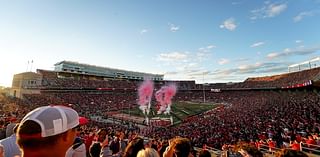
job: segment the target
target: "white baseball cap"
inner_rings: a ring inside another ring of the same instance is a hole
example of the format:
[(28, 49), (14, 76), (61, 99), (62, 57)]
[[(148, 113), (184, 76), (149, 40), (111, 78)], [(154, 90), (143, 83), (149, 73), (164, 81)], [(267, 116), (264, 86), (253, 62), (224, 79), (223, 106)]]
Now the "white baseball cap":
[(33, 110), (26, 115), (21, 121), (19, 125), (19, 127), (23, 126), (25, 121), (32, 121), (38, 124), (41, 128), (41, 137), (47, 137), (57, 135), (65, 132), (79, 125), (79, 116), (77, 112), (71, 108), (70, 107), (60, 106), (42, 106), (44, 107), (39, 107)]

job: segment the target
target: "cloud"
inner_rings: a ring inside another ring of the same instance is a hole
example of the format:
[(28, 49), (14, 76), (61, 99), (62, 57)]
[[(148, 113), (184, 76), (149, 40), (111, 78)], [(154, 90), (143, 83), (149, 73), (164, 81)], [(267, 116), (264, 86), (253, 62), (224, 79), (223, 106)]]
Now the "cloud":
[(188, 56), (188, 52), (173, 52), (169, 53), (163, 53), (159, 54), (157, 58), (158, 58), (159, 61), (182, 61), (187, 60)]
[(148, 29), (142, 29), (140, 32), (140, 34), (144, 34), (148, 32)]
[(242, 62), (249, 61), (249, 58), (240, 58), (232, 60), (232, 62)]
[(238, 73), (241, 74), (253, 74), (262, 73), (279, 72), (283, 71), (282, 72), (286, 71), (288, 67), (288, 63), (282, 62), (284, 63), (276, 62), (267, 62), (263, 63), (259, 63), (248, 65), (239, 66), (238, 69), (239, 69)]
[(218, 62), (219, 65), (223, 65), (229, 63), (231, 61), (227, 60), (229, 59), (221, 58)]
[(166, 74), (164, 75), (176, 75), (180, 73), (177, 71), (169, 71), (164, 73)]
[(209, 45), (208, 47), (207, 45), (207, 49), (211, 49), (217, 47), (213, 45)]
[(230, 4), (234, 5), (237, 5), (243, 3), (240, 1), (235, 1)]
[(259, 63), (260, 62), (253, 64), (247, 64), (241, 65), (236, 68), (224, 69), (220, 70), (216, 70), (210, 73), (210, 75), (225, 76), (230, 77), (228, 76), (237, 75), (245, 75), (252, 74), (256, 75), (256, 74), (280, 72), (285, 72), (291, 63), (287, 62), (269, 62)]
[(199, 48), (198, 50), (201, 52), (210, 52), (211, 50), (212, 49), (217, 47), (214, 45), (207, 45), (209, 46)]
[(211, 72), (210, 71), (204, 70), (198, 69), (200, 70), (196, 70), (189, 74), (187, 75), (190, 76), (202, 76), (203, 78), (203, 75), (207, 75)]
[(155, 60), (162, 62), (166, 65), (174, 66), (176, 69), (180, 69), (186, 67), (186, 64), (189, 64), (188, 67), (193, 67), (190, 65), (197, 65), (197, 66), (205, 60), (209, 59), (211, 54), (212, 49), (216, 46), (213, 45), (210, 45), (203, 47), (194, 52), (184, 51), (185, 52), (177, 51), (161, 53), (157, 55)]
[(277, 66), (271, 67), (264, 69), (262, 69), (258, 72), (261, 73), (271, 73), (282, 72), (286, 72), (288, 69), (288, 65), (285, 65), (281, 66)]
[(273, 53), (270, 53), (266, 56), (269, 58), (273, 58), (278, 57), (279, 54), (275, 52), (271, 52)]
[(208, 74), (210, 75), (225, 76), (233, 74), (237, 72), (239, 70), (237, 69), (220, 69), (222, 70), (218, 69), (220, 70), (215, 70)]
[(201, 69), (193, 69), (191, 70), (185, 71), (186, 74), (189, 74), (189, 76), (195, 76), (199, 74), (199, 73), (203, 74), (205, 72), (207, 75), (208, 71), (205, 71)]
[(297, 44), (304, 42), (301, 40), (296, 40), (295, 43), (299, 43)]
[(210, 53), (206, 52), (197, 52), (196, 55), (196, 59), (200, 61), (201, 61), (208, 58), (210, 55)]
[(224, 23), (220, 25), (220, 29), (221, 27), (222, 29), (225, 28), (231, 31), (235, 30), (237, 26), (237, 24), (235, 22), (234, 18), (230, 18), (226, 20), (223, 22)]
[(184, 72), (188, 72), (193, 71), (197, 69), (199, 69), (199, 67), (198, 63), (194, 62), (188, 62), (190, 63), (186, 63), (182, 65), (181, 64), (178, 68), (177, 66), (177, 69)]
[(250, 18), (252, 20), (268, 18), (271, 18), (281, 14), (283, 12), (287, 9), (287, 4), (284, 3), (280, 4), (273, 3), (273, 4), (268, 3), (264, 3), (266, 4), (262, 7), (258, 9), (252, 10), (251, 13), (252, 14)]
[(296, 16), (293, 18), (294, 23), (295, 22), (299, 22), (300, 21), (305, 17), (309, 16), (313, 16), (314, 14), (314, 12), (310, 11), (306, 11), (308, 12), (301, 12)]
[(251, 48), (261, 46), (265, 44), (264, 42), (258, 42), (253, 44), (249, 47), (253, 47)]
[(238, 81), (242, 81), (249, 77), (250, 77), (250, 75), (254, 77), (263, 75), (264, 76), (274, 74), (287, 72), (288, 66), (289, 65), (293, 64), (290, 62), (256, 62), (258, 63), (250, 64), (244, 64), (237, 66), (239, 67), (223, 69), (218, 69), (210, 71), (207, 70), (202, 68), (188, 69), (181, 69), (177, 71), (172, 71), (165, 73), (169, 75), (174, 75), (175, 78), (186, 79), (193, 79), (202, 82), (204, 77), (206, 81), (204, 82), (212, 82), (216, 81), (225, 82), (233, 81), (231, 82)]
[(175, 26), (174, 24), (169, 23), (170, 31), (172, 32), (176, 32), (181, 28), (179, 26)]
[(317, 47), (310, 47), (306, 48), (304, 47), (300, 47), (293, 49), (287, 48), (285, 49), (281, 52), (273, 52), (268, 54), (267, 57), (269, 59), (274, 59), (282, 57), (287, 57), (297, 55), (305, 55), (312, 54), (320, 50), (320, 46), (315, 46)]
[(199, 48), (198, 51), (197, 53), (196, 51), (196, 58), (198, 61), (202, 61), (208, 58), (211, 54), (212, 49), (217, 47), (214, 45), (207, 45), (209, 46)]
[(286, 6), (288, 5), (284, 4), (275, 5), (277, 4), (273, 4), (269, 5), (269, 6), (266, 12), (268, 17), (273, 17), (280, 14), (282, 12), (288, 7)]
[(230, 63), (237, 63), (249, 61), (249, 59), (247, 58), (243, 58), (231, 59), (221, 58), (218, 62), (219, 65), (224, 65)]

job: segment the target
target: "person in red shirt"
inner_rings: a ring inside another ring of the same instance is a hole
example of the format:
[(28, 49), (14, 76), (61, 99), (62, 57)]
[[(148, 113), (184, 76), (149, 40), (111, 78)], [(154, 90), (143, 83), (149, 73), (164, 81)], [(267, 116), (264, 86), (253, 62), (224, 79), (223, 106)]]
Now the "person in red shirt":
[(295, 139), (294, 142), (291, 143), (290, 146), (292, 150), (300, 151), (300, 145)]
[(306, 138), (307, 147), (310, 148), (314, 148), (313, 144), (314, 145), (316, 145), (316, 142), (312, 136), (313, 135), (309, 135), (308, 138), (307, 140)]
[(275, 140), (274, 142), (272, 139), (269, 139), (267, 143), (268, 143), (269, 149), (269, 151), (273, 151), (276, 146)]
[(86, 151), (89, 152), (89, 149), (94, 140), (95, 136), (95, 134), (91, 131), (89, 135), (87, 135), (85, 139), (84, 138), (86, 149)]
[(315, 145), (316, 143), (316, 142), (311, 135), (307, 137), (309, 138), (306, 140), (306, 142), (308, 145), (309, 148), (310, 146), (311, 145)]
[(296, 137), (297, 142), (301, 142), (302, 140), (302, 138), (300, 134), (297, 134)]

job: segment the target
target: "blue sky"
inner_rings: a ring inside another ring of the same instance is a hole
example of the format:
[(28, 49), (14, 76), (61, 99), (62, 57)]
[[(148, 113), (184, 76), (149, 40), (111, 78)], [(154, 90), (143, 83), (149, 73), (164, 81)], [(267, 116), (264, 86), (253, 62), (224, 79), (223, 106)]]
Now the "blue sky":
[[(81, 0), (56, 1), (46, 0), (12, 1), (0, 0), (0, 52), (1, 58), (0, 67), (0, 86), (11, 86), (13, 74), (38, 69), (53, 69), (53, 64), (63, 60), (76, 61), (89, 64), (135, 71), (165, 74), (165, 79), (176, 80), (195, 80), (199, 83), (206, 82), (219, 82), (242, 81), (249, 77), (272, 75), (287, 72), (288, 65), (305, 61), (319, 56), (320, 50), (320, 0), (255, 1), (247, 0), (233, 0), (229, 1), (207, 0), (198, 1), (194, 0), (112, 0), (90, 1)], [(32, 69), (27, 63), (33, 59)]]

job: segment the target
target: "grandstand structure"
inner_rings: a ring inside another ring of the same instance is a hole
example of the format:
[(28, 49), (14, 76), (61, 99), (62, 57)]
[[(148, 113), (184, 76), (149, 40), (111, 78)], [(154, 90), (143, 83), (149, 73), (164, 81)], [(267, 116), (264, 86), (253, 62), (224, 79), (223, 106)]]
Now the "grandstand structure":
[[(15, 97), (22, 98), (24, 94), (38, 94), (49, 91), (76, 90), (89, 90), (93, 91), (100, 90), (128, 90), (135, 91), (140, 83), (146, 78), (154, 80), (156, 89), (165, 84), (172, 83), (178, 85), (178, 91), (186, 91), (190, 92), (199, 90), (207, 92), (218, 92), (238, 90), (253, 90), (276, 89), (282, 89), (299, 88), (315, 86), (320, 86), (320, 67), (315, 67), (303, 70), (270, 76), (247, 78), (244, 82), (230, 83), (216, 83), (201, 85), (203, 84), (196, 84), (195, 81), (171, 81), (163, 80), (163, 75), (157, 74), (151, 74), (114, 69), (68, 61), (62, 61), (55, 64), (55, 70), (47, 70), (39, 69), (35, 72), (26, 72), (14, 75), (10, 92), (10, 95)], [(315, 59), (308, 62), (308, 63), (312, 64), (320, 61), (320, 57)], [(288, 68), (297, 66), (293, 65)]]
[(40, 94), (40, 90), (37, 88), (41, 87), (42, 79), (42, 75), (38, 73), (30, 72), (22, 72), (24, 73), (15, 74), (13, 78), (12, 85), (10, 90), (10, 94), (11, 96), (20, 98), (24, 95), (22, 94)]
[(65, 72), (79, 74), (98, 76), (102, 77), (106, 79), (112, 78), (116, 79), (122, 79), (139, 80), (143, 80), (147, 78), (151, 80), (163, 80), (164, 75), (156, 74), (144, 73), (140, 72), (130, 71), (112, 68), (98, 66), (86, 64), (70, 61), (62, 61), (55, 64), (54, 63), (54, 68), (56, 72)]
[[(320, 67), (314, 67), (271, 76), (247, 78), (244, 82), (231, 83), (196, 84), (195, 81), (181, 81), (154, 80), (155, 91), (164, 85), (173, 83), (177, 85), (178, 91), (173, 100), (175, 104), (171, 113), (175, 119), (181, 122), (169, 127), (164, 120), (164, 127), (159, 127), (144, 135), (150, 137), (156, 136), (169, 139), (175, 136), (186, 136), (192, 139), (196, 146), (200, 147), (204, 144), (214, 148), (220, 148), (224, 143), (233, 144), (237, 141), (264, 140), (271, 134), (277, 141), (278, 135), (287, 134), (284, 130), (289, 130), (298, 136), (320, 133), (320, 110), (319, 106), (320, 98)], [(24, 103), (32, 107), (53, 104), (61, 104), (71, 106), (83, 116), (88, 117), (95, 117), (91, 120), (117, 118), (122, 121), (129, 121), (143, 125), (143, 118), (129, 117), (137, 107), (137, 89), (143, 80), (121, 75), (107, 75), (94, 73), (95, 66), (90, 65), (86, 68), (79, 69), (70, 66), (71, 62), (64, 61), (56, 64), (56, 70), (47, 70), (39, 69), (35, 72), (27, 72), (14, 75), (10, 94), (15, 97), (22, 98)], [(190, 101), (205, 105), (204, 100), (208, 103), (217, 105), (212, 109), (195, 111), (199, 109), (189, 105)], [(155, 120), (156, 125), (161, 125), (156, 118)], [(69, 69), (63, 65), (70, 65)], [(306, 147), (300, 149), (306, 151)]]

